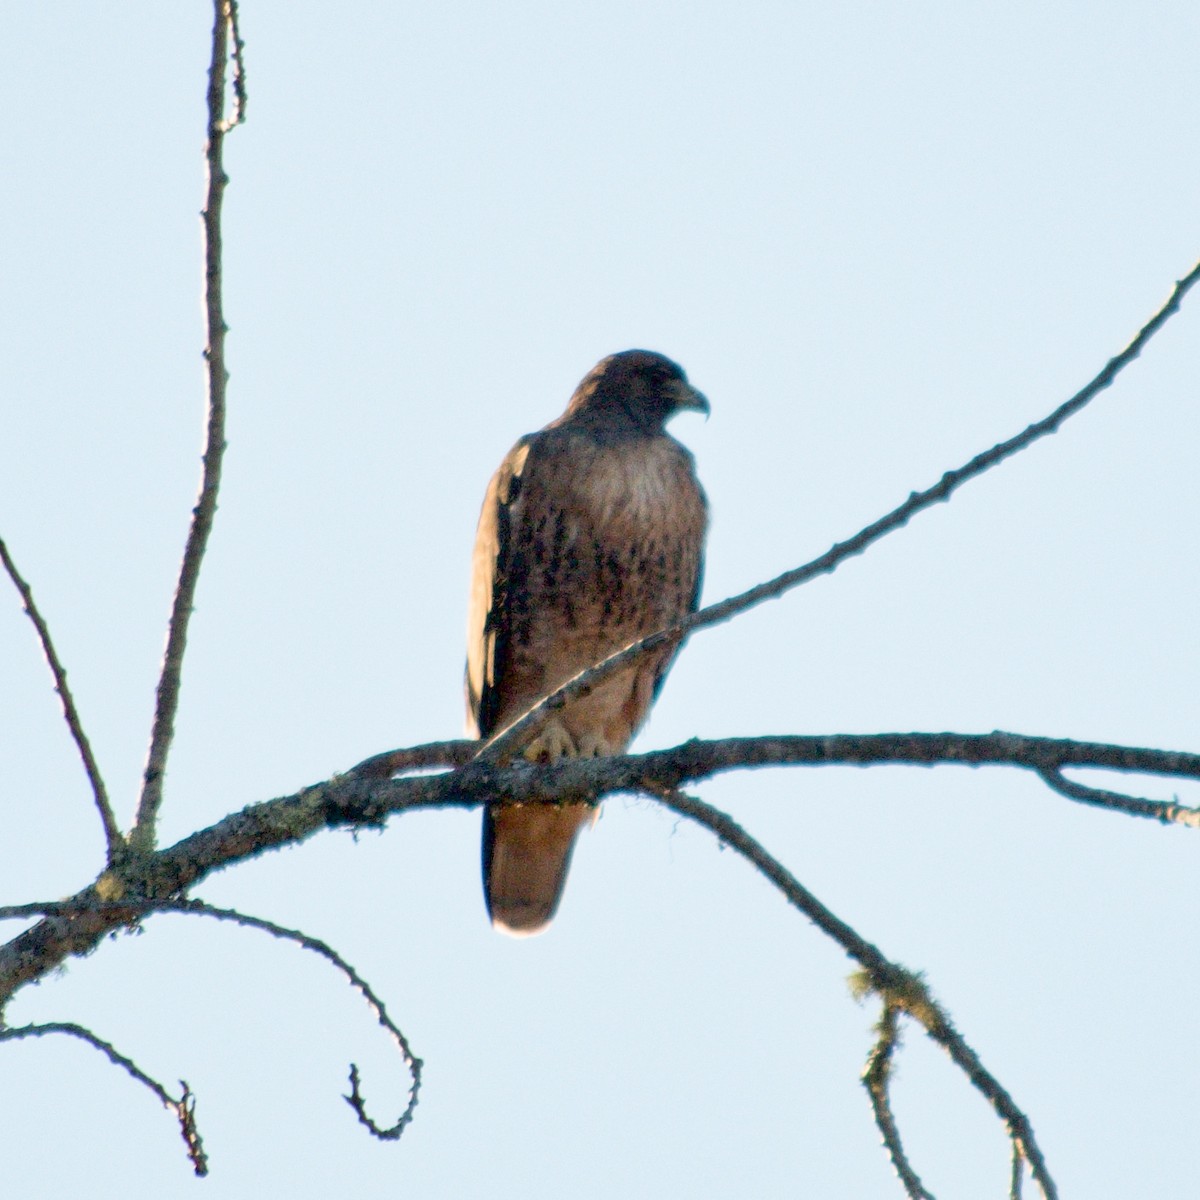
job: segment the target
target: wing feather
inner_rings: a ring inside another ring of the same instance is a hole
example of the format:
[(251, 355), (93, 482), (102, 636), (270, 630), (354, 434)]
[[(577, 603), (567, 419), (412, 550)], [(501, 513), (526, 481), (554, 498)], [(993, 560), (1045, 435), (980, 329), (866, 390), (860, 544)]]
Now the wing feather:
[(482, 507), (474, 546), (468, 617), (465, 681), (468, 735), (485, 738), (495, 731), (501, 705), (500, 684), (504, 677), (510, 645), (512, 609), (508, 599), (514, 587), (521, 587), (524, 581), (513, 577), (513, 531), (519, 519), (523, 474), (535, 435), (521, 439), (505, 458), (489, 483)]

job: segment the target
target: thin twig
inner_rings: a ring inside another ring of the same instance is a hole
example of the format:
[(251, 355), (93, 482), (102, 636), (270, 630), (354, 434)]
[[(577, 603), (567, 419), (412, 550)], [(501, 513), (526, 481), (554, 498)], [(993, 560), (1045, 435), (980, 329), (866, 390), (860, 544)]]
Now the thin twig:
[(863, 553), (869, 546), (906, 525), (913, 516), (937, 503), (946, 501), (964, 484), (1020, 452), (1039, 439), (1054, 432), (1117, 378), (1180, 306), (1183, 298), (1200, 278), (1200, 260), (1175, 285), (1167, 299), (1120, 354), (1115, 355), (1093, 379), (1041, 421), (1035, 422), (1013, 437), (974, 457), (960, 468), (946, 472), (936, 484), (923, 491), (912, 493), (904, 503), (810, 562), (702, 610), (658, 632), (641, 639), (575, 676), (485, 743), (479, 755), (499, 762), (519, 751), (535, 735), (555, 711), (572, 701), (590, 693), (605, 679), (635, 659), (698, 630), (720, 624), (754, 606), (837, 569), (845, 560)]
[(178, 1099), (170, 1095), (160, 1083), (145, 1072), (131, 1059), (118, 1051), (114, 1046), (78, 1024), (66, 1022), (49, 1022), (16, 1027), (0, 1028), (0, 1041), (17, 1040), (54, 1034), (64, 1034), (80, 1039), (101, 1052), (115, 1065), (125, 1070), (129, 1075), (149, 1089), (167, 1109), (175, 1114), (195, 1174), (202, 1177), (208, 1174), (207, 1158), (194, 1116), (195, 1098), (185, 1081), (180, 1081), (182, 1093)]
[[(154, 846), (157, 816), (162, 800), (164, 777), (179, 702), (183, 661), (199, 575), (217, 505), (225, 440), (225, 397), (228, 374), (225, 363), (225, 335), (227, 331), (223, 313), (221, 209), (228, 178), (223, 166), (225, 88), (229, 33), (236, 13), (231, 0), (216, 0), (208, 91), (207, 198), (203, 216), (205, 255), (206, 372), (208, 396), (207, 432), (200, 492), (193, 513), (168, 626), (168, 637), (156, 695), (156, 706), (141, 795), (130, 841), (138, 850), (150, 850)], [(242, 74), (240, 48), (236, 60), (239, 79)]]
[(1022, 1200), (1024, 1169), (1024, 1159), (1020, 1146), (1014, 1138), (1011, 1143), (1011, 1170), (1009, 1196), (1009, 1200)]
[(55, 650), (48, 627), (35, 602), (30, 586), (19, 573), (4, 541), (0, 538), (0, 560), (20, 595), (25, 611), (33, 624), (42, 650), (52, 674), (55, 690), (59, 696), (68, 729), (79, 751), (101, 821), (106, 841), (107, 862), (111, 865), (124, 847), (123, 839), (115, 818), (105, 785), (67, 682), (67, 673)]
[(406, 749), (393, 750), (372, 756), (353, 767), (345, 774), (364, 779), (385, 779), (402, 772), (440, 767), (465, 765), (474, 758), (481, 743), (472, 739), (457, 739), (449, 741), (429, 743)]
[(934, 1200), (908, 1160), (891, 1106), (889, 1090), (893, 1058), (900, 1041), (898, 1008), (884, 1001), (877, 1027), (877, 1039), (868, 1057), (861, 1078), (870, 1098), (876, 1123), (894, 1168), (911, 1200)]
[(228, 16), (229, 29), (233, 46), (231, 80), (234, 103), (233, 115), (223, 124), (223, 131), (227, 132), (234, 127), (245, 122), (248, 100), (244, 54), (245, 46), (240, 34), (238, 0), (226, 0), (226, 9)]
[(423, 1062), (414, 1055), (406, 1037), (390, 1017), (382, 1000), (351, 964), (325, 942), (300, 931), (232, 909), (222, 908), (194, 899), (152, 905), (154, 911), (202, 915), (263, 931), (277, 938), (290, 941), (324, 958), (338, 969), (364, 998), (369, 1007), (396, 1045), (412, 1078), (407, 1104), (396, 1124), (382, 1128), (367, 1114), (359, 1086), (358, 1067), (350, 1063), (351, 1094), (344, 1097), (357, 1114), (359, 1120), (375, 1136), (383, 1140), (397, 1140), (412, 1121), (420, 1090)]
[(1118, 811), (1132, 815), (1152, 818), (1164, 823), (1177, 823), (1192, 827), (1200, 827), (1200, 809), (1173, 802), (1157, 801), (1089, 787), (1066, 778), (1060, 768), (1038, 769), (1038, 774), (1045, 784), (1053, 790), (1077, 802)]
[(781, 891), (787, 900), (854, 959), (863, 970), (857, 989), (859, 994), (876, 993), (884, 1002), (918, 1021), (932, 1040), (942, 1046), (976, 1089), (987, 1099), (1030, 1165), (1033, 1177), (1047, 1200), (1057, 1200), (1057, 1191), (1027, 1117), (1000, 1082), (984, 1066), (976, 1053), (955, 1028), (949, 1016), (932, 997), (921, 978), (888, 958), (824, 905), (757, 841), (724, 812), (676, 789), (647, 788), (643, 791), (666, 807), (709, 829), (725, 844), (733, 848)]
[(66, 917), (110, 912), (123, 923), (161, 913), (204, 916), (265, 932), (279, 939), (292, 942), (324, 958), (338, 969), (363, 997), (398, 1049), (411, 1077), (408, 1101), (399, 1119), (391, 1127), (380, 1127), (366, 1112), (356, 1064), (350, 1063), (351, 1094), (344, 1097), (370, 1132), (382, 1140), (397, 1140), (413, 1118), (421, 1086), (423, 1061), (415, 1056), (405, 1035), (389, 1016), (383, 1001), (356, 969), (326, 942), (298, 930), (233, 909), (219, 907), (198, 899), (73, 903), (69, 902), (37, 902), (0, 908), (0, 920), (34, 915)]

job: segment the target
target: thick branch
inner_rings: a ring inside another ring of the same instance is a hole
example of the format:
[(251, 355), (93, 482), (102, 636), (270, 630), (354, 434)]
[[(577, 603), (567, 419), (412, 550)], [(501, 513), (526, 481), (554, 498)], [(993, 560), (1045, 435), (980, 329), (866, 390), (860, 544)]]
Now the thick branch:
[(178, 1099), (172, 1097), (160, 1083), (146, 1073), (131, 1059), (119, 1052), (114, 1046), (78, 1024), (63, 1022), (45, 1023), (0, 1029), (0, 1041), (13, 1040), (57, 1034), (64, 1034), (80, 1039), (101, 1052), (115, 1065), (125, 1070), (130, 1076), (150, 1090), (166, 1108), (175, 1114), (195, 1174), (202, 1177), (208, 1174), (207, 1158), (194, 1116), (194, 1097), (185, 1081), (181, 1081), (182, 1094)]
[(55, 689), (60, 698), (66, 724), (80, 754), (102, 824), (106, 841), (107, 860), (110, 865), (123, 847), (123, 840), (112, 809), (105, 785), (67, 683), (67, 672), (57, 654), (47, 625), (35, 603), (30, 586), (19, 573), (4, 541), (0, 538), (0, 560), (20, 595), (25, 610), (35, 628), (38, 640), (51, 672)]
[[(161, 805), (165, 768), (174, 734), (188, 630), (201, 566), (216, 512), (225, 442), (225, 396), (228, 374), (225, 363), (225, 335), (227, 331), (223, 313), (221, 209), (228, 179), (223, 168), (223, 145), (226, 132), (233, 126), (224, 119), (226, 66), (229, 55), (229, 32), (237, 16), (233, 0), (216, 0), (208, 90), (207, 197), (203, 217), (205, 260), (206, 373), (208, 397), (207, 431), (201, 486), (184, 552), (168, 627), (167, 642), (156, 695), (156, 706), (141, 795), (130, 839), (136, 849), (149, 850), (154, 844), (157, 813)], [(243, 118), (245, 102), (243, 83), (238, 83), (235, 123)], [(237, 80), (244, 81), (240, 40), (235, 33)]]
[[(989, 734), (907, 733), (760, 736), (707, 741), (693, 740), (669, 750), (579, 763), (561, 763), (550, 769), (563, 771), (569, 792), (587, 791), (586, 781), (594, 781), (596, 794), (638, 785), (640, 780), (653, 779), (677, 785), (693, 782), (726, 770), (787, 765), (921, 765), (1013, 766), (1033, 770), (1053, 789), (1072, 799), (1121, 812), (1191, 827), (1200, 826), (1200, 809), (1177, 803), (1140, 798), (1078, 785), (1062, 777), (1062, 768), (1093, 768), (1200, 779), (1200, 754), (1028, 736), (997, 731)], [(348, 776), (374, 780), (414, 769), (465, 765), (473, 759), (479, 743), (460, 739), (377, 754), (352, 769)]]
[(494, 736), (480, 751), (481, 756), (500, 761), (520, 750), (537, 733), (553, 713), (572, 700), (587, 695), (608, 676), (645, 654), (679, 640), (692, 632), (728, 621), (741, 612), (837, 569), (848, 558), (859, 555), (880, 539), (905, 526), (912, 517), (937, 503), (946, 501), (963, 485), (1028, 447), (1040, 438), (1056, 432), (1063, 422), (1086, 406), (1100, 392), (1109, 387), (1181, 305), (1182, 299), (1200, 278), (1200, 261), (1175, 285), (1166, 301), (1122, 351), (1110, 360), (1084, 387), (1043, 419), (1032, 424), (1018, 434), (981, 453), (956, 470), (947, 471), (936, 484), (921, 492), (913, 492), (904, 503), (814, 560), (733, 597), (707, 607), (665, 629), (640, 640), (582, 672)]
[[(42, 920), (0, 948), (0, 1011), (18, 988), (41, 977), (69, 957), (90, 952), (107, 933), (137, 921), (137, 908), (96, 910), (96, 904), (126, 900), (140, 902), (178, 898), (207, 875), (268, 850), (299, 843), (325, 827), (380, 827), (390, 815), (422, 808), (471, 807), (484, 803), (591, 801), (611, 792), (677, 787), (737, 768), (794, 765), (1005, 765), (1040, 771), (1069, 767), (1092, 767), (1200, 779), (1200, 755), (1008, 734), (970, 735), (944, 733), (770, 737), (689, 743), (648, 754), (535, 765), (520, 760), (506, 767), (478, 758), (453, 771), (380, 782), (348, 773), (279, 799), (252, 805), (162, 850), (125, 860), (67, 901), (69, 913)], [(431, 766), (443, 752), (447, 761), (458, 761), (472, 743), (449, 742), (420, 748), (421, 766)], [(1200, 823), (1196, 809), (1150, 801), (1156, 818), (1191, 825)]]

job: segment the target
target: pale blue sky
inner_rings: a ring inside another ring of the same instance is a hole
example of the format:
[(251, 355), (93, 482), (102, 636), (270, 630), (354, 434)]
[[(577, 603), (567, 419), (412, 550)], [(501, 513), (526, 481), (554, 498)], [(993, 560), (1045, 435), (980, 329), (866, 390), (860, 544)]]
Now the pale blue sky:
[[(226, 484), (198, 601), (164, 819), (164, 841), (395, 746), (458, 735), (469, 544), (486, 478), (516, 437), (558, 415), (578, 378), (603, 354), (637, 344), (670, 353), (712, 400), (712, 420), (679, 419), (713, 505), (705, 598), (712, 601), (805, 560), (1059, 403), (1120, 349), (1200, 252), (1200, 12), (1193, 3), (553, 4), (326, 5), (243, 0), (251, 119), (229, 142), (226, 229), (231, 390)], [(358, 998), (317, 959), (245, 931), (162, 917), (18, 999), (10, 1020), (81, 1020), (163, 1079), (193, 1085), (214, 1174), (194, 1184), (169, 1115), (86, 1047), (65, 1041), (0, 1047), (0, 1177), (5, 1194), (249, 1197), (899, 1197), (858, 1080), (875, 1011), (848, 998), (846, 961), (731, 854), (647, 803), (615, 798), (580, 846), (560, 916), (548, 936), (519, 944), (489, 931), (479, 891), (477, 814), (417, 814), (357, 840), (335, 833), (212, 878), (200, 891), (335, 943), (380, 991), (428, 1067), (418, 1119), (398, 1146), (372, 1143), (338, 1097), (353, 1058), (381, 1118), (400, 1104), (404, 1075)], [(202, 407), (199, 231), (208, 5), (8, 5), (0, 256), (0, 527), (49, 618), (123, 821), (133, 808), (175, 569), (198, 476)], [(1059, 433), (836, 573), (690, 643), (637, 747), (741, 733), (1001, 729), (1196, 750), (1200, 301), (1193, 300), (1115, 387)], [(1078, 808), (1015, 771), (757, 771), (703, 786), (861, 933), (927, 977), (968, 1038), (1033, 1119), (1064, 1197), (1193, 1197), (1200, 1182), (1196, 834)], [(99, 827), (19, 601), (0, 592), (0, 899), (13, 902), (72, 893), (100, 869)], [(1003, 1194), (1008, 1151), (1001, 1127), (946, 1059), (910, 1031), (894, 1095), (915, 1164), (940, 1200)], [(1146, 780), (1145, 794), (1200, 800), (1200, 790)]]

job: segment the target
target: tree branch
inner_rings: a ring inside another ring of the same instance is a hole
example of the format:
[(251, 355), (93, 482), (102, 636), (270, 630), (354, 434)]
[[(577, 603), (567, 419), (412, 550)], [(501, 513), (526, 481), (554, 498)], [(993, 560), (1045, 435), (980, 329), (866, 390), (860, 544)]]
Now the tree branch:
[(194, 1116), (195, 1099), (186, 1082), (181, 1080), (182, 1095), (177, 1099), (171, 1096), (161, 1084), (146, 1073), (131, 1059), (119, 1052), (114, 1046), (78, 1024), (65, 1022), (50, 1022), (16, 1027), (0, 1028), (0, 1042), (59, 1033), (75, 1037), (98, 1049), (115, 1065), (121, 1068), (156, 1095), (164, 1106), (175, 1114), (195, 1174), (202, 1177), (208, 1174), (207, 1158)]
[(151, 906), (148, 911), (177, 912), (207, 916), (263, 931), (277, 938), (290, 941), (324, 958), (338, 969), (362, 996), (399, 1051), (411, 1077), (408, 1101), (400, 1117), (391, 1127), (381, 1127), (367, 1114), (359, 1086), (359, 1074), (356, 1064), (350, 1063), (351, 1094), (344, 1097), (357, 1114), (359, 1121), (381, 1140), (398, 1140), (406, 1127), (412, 1121), (420, 1090), (423, 1064), (413, 1053), (406, 1037), (390, 1017), (382, 1000), (360, 974), (337, 952), (325, 942), (295, 929), (284, 927), (268, 920), (230, 909), (220, 908), (199, 900), (189, 900)]
[[(205, 259), (206, 372), (208, 396), (207, 434), (201, 486), (184, 552), (168, 627), (167, 642), (156, 695), (156, 706), (140, 799), (129, 843), (139, 850), (153, 849), (167, 760), (174, 734), (189, 621), (192, 614), (199, 573), (215, 517), (225, 442), (225, 397), (228, 374), (225, 363), (225, 337), (227, 329), (223, 314), (221, 209), (228, 179), (223, 166), (224, 135), (244, 118), (246, 100), (241, 42), (236, 29), (237, 10), (234, 0), (215, 0), (208, 93), (207, 198), (203, 216)], [(226, 70), (231, 29), (235, 48), (235, 117), (229, 123), (224, 120)]]
[(781, 891), (787, 900), (858, 963), (861, 969), (852, 982), (857, 995), (878, 994), (886, 1007), (903, 1013), (919, 1023), (931, 1039), (942, 1047), (989, 1103), (1017, 1143), (1046, 1199), (1057, 1200), (1057, 1191), (1027, 1117), (954, 1026), (945, 1010), (934, 1000), (921, 977), (889, 959), (817, 899), (784, 866), (727, 814), (676, 789), (648, 788), (644, 791), (668, 808), (700, 824), (741, 855)]
[(66, 724), (80, 754), (102, 825), (106, 841), (107, 862), (111, 865), (124, 847), (124, 842), (115, 818), (105, 785), (67, 683), (67, 673), (55, 650), (48, 627), (35, 603), (30, 586), (19, 573), (4, 541), (0, 538), (0, 560), (21, 597), (24, 609), (33, 624), (42, 650), (52, 674), (55, 690), (59, 695)]
[(1126, 813), (1130, 815), (1154, 818), (1164, 823), (1177, 823), (1192, 827), (1200, 826), (1200, 809), (1169, 802), (1155, 801), (1085, 786), (1066, 778), (1058, 767), (1039, 769), (1037, 773), (1051, 789), (1077, 802)]
[(912, 517), (937, 503), (947, 501), (961, 486), (1020, 452), (1039, 439), (1055, 432), (1065, 421), (1086, 406), (1101, 391), (1108, 388), (1180, 306), (1185, 295), (1200, 279), (1200, 260), (1175, 285), (1167, 299), (1122, 351), (1112, 358), (1084, 387), (1043, 419), (1026, 427), (1022, 432), (975, 456), (960, 468), (946, 472), (937, 483), (921, 492), (913, 492), (904, 503), (810, 562), (702, 610), (636, 642), (575, 676), (489, 740), (478, 753), (483, 757), (500, 762), (516, 753), (535, 736), (553, 713), (572, 701), (589, 694), (605, 679), (644, 654), (681, 640), (693, 632), (725, 622), (746, 610), (838, 568), (847, 559), (861, 554), (871, 545), (906, 525)]
[[(1004, 765), (1039, 771), (1069, 766), (1090, 767), (1200, 779), (1200, 755), (1167, 751), (997, 733), (989, 735), (905, 734), (770, 737), (688, 742), (672, 749), (647, 754), (533, 764), (518, 760), (506, 767), (478, 758), (451, 772), (417, 775), (381, 782), (347, 773), (290, 795), (249, 806), (167, 848), (120, 862), (68, 900), (62, 915), (48, 917), (0, 947), (0, 1012), (14, 993), (72, 956), (91, 952), (106, 934), (137, 921), (137, 903), (178, 898), (210, 873), (269, 850), (300, 843), (324, 828), (379, 828), (394, 814), (425, 808), (473, 807), (485, 803), (560, 803), (573, 800), (593, 801), (612, 792), (678, 787), (736, 768), (795, 765)], [(1164, 804), (1149, 815), (1191, 826), (1200, 823), (1200, 812), (1181, 806)], [(451, 761), (463, 753), (464, 742), (447, 742), (419, 748), (422, 765), (430, 766), (441, 752)]]
[[(1064, 767), (1093, 768), (1200, 779), (1200, 754), (1037, 737), (996, 731), (990, 734), (908, 733), (761, 736), (703, 741), (695, 739), (669, 750), (598, 760), (605, 765), (556, 763), (569, 779), (595, 780), (596, 794), (637, 785), (646, 777), (676, 784), (695, 782), (725, 770), (784, 765), (829, 766), (915, 765), (1010, 766), (1034, 770), (1051, 788), (1074, 800), (1164, 822), (1200, 828), (1200, 808), (1084, 787), (1061, 777)], [(342, 778), (382, 779), (399, 772), (439, 766), (463, 767), (474, 759), (479, 742), (456, 740), (385, 752), (363, 761)], [(587, 789), (577, 784), (567, 789), (574, 794)]]
[(1023, 1188), (1024, 1162), (1020, 1147), (1014, 1139), (1011, 1144), (1011, 1170), (1009, 1196), (1009, 1200), (1021, 1200)]
[[(301, 931), (233, 909), (218, 907), (198, 899), (125, 902), (98, 901), (86, 909), (71, 902), (37, 902), (0, 908), (0, 920), (29, 916), (74, 917), (85, 911), (92, 914), (111, 914), (124, 924), (130, 924), (160, 913), (204, 916), (264, 932), (279, 939), (292, 942), (324, 958), (338, 969), (362, 996), (399, 1051), (411, 1077), (408, 1101), (399, 1119), (392, 1126), (380, 1127), (366, 1111), (357, 1064), (350, 1063), (351, 1094), (344, 1097), (354, 1110), (359, 1120), (373, 1135), (382, 1140), (398, 1140), (413, 1118), (421, 1086), (423, 1061), (415, 1056), (405, 1035), (389, 1016), (383, 1001), (362, 976), (341, 955), (325, 942)], [(78, 1034), (106, 1052), (110, 1058), (156, 1091), (168, 1106), (176, 1106), (191, 1099), (185, 1085), (184, 1101), (175, 1102), (153, 1081), (107, 1043), (84, 1030)], [(81, 1030), (79, 1026), (29, 1026), (19, 1037), (57, 1031), (70, 1032)]]
[(480, 743), (472, 739), (455, 739), (457, 740), (428, 743), (411, 748), (390, 751), (372, 756), (356, 765), (346, 774), (364, 779), (386, 779), (397, 774), (422, 769), (463, 766), (472, 760), (478, 751)]
[[(229, 35), (233, 44), (231, 81), (234, 104), (234, 111), (229, 119), (222, 122), (222, 132), (228, 132), (236, 126), (245, 122), (248, 102), (244, 53), (245, 46), (240, 34), (240, 26), (238, 0), (225, 0), (224, 9), (227, 15)], [(216, 14), (217, 21), (221, 20), (221, 10), (219, 7)]]
[(911, 1200), (934, 1200), (911, 1165), (904, 1151), (898, 1126), (891, 1108), (889, 1089), (893, 1057), (900, 1043), (899, 1012), (893, 1005), (884, 1002), (876, 1029), (877, 1037), (861, 1076), (861, 1080), (869, 1095), (876, 1123), (894, 1168)]

